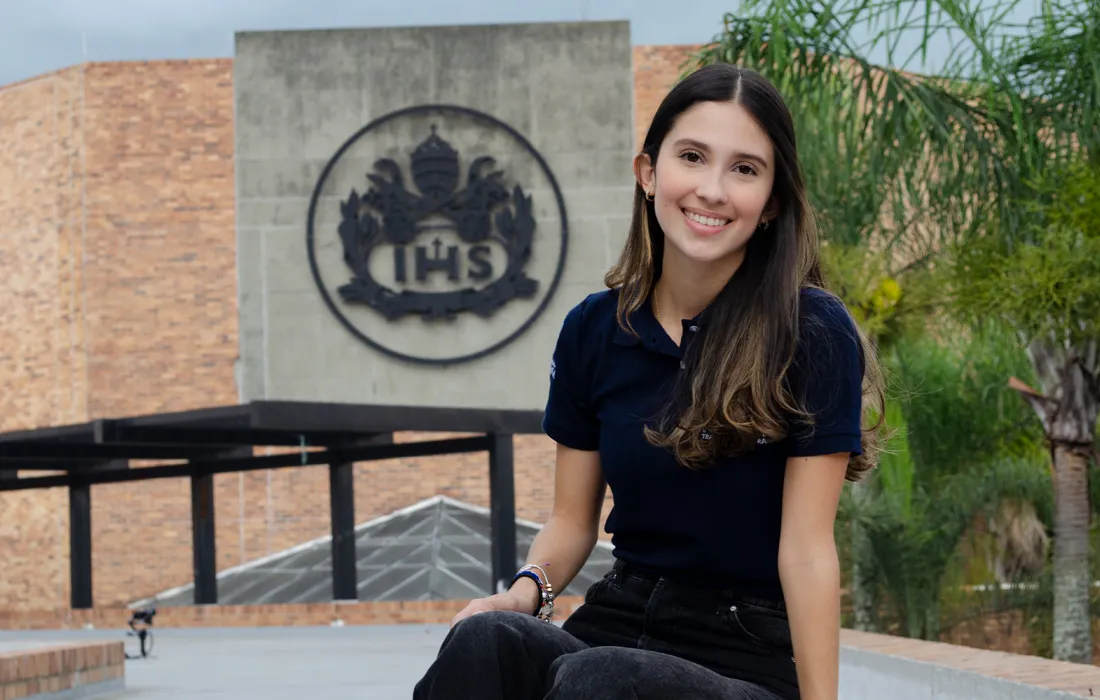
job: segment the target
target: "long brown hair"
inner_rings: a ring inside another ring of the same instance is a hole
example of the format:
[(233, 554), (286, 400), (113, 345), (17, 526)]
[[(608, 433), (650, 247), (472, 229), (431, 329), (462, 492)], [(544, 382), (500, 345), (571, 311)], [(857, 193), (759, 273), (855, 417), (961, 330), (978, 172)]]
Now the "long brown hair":
[[(684, 359), (686, 366), (666, 408), (653, 427), (646, 426), (646, 438), (654, 445), (672, 449), (680, 463), (693, 468), (706, 467), (717, 454), (742, 454), (752, 449), (760, 436), (779, 441), (792, 431), (791, 421), (814, 422), (786, 382), (800, 332), (799, 298), (804, 288), (826, 288), (818, 256), (817, 232), (798, 158), (792, 117), (779, 92), (761, 75), (748, 69), (728, 64), (715, 64), (699, 69), (678, 83), (659, 105), (641, 149), (655, 168), (662, 143), (680, 115), (699, 101), (735, 102), (744, 107), (767, 133), (775, 149), (775, 175), (772, 194), (777, 213), (765, 234), (750, 237), (742, 264), (706, 310), (702, 330), (688, 346)], [(636, 185), (631, 229), (619, 260), (604, 278), (608, 288), (619, 288), (617, 322), (628, 332), (635, 333), (629, 318), (649, 299), (662, 272), (664, 234), (641, 185)], [(864, 396), (862, 454), (850, 458), (846, 479), (856, 481), (875, 464), (885, 410), (882, 380), (875, 350), (857, 326), (864, 362)]]

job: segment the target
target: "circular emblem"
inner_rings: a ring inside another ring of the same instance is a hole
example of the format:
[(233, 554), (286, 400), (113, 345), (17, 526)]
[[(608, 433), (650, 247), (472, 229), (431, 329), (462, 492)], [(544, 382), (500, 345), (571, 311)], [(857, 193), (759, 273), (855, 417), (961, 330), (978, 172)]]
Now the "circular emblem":
[(563, 196), (545, 160), (518, 131), (488, 114), (456, 105), (422, 105), (399, 110), (373, 120), (348, 139), (327, 163), (314, 188), (308, 212), (307, 247), (312, 274), (327, 307), (350, 332), (372, 348), (393, 357), (425, 364), (453, 364), (482, 357), (502, 348), (525, 332), (545, 309), (562, 276), (569, 232)]

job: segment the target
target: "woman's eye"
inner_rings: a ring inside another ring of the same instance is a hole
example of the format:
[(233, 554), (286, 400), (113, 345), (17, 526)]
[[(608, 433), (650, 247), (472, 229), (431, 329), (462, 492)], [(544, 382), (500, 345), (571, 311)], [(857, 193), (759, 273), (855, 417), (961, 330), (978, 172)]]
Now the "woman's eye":
[(681, 154), (681, 158), (694, 163), (702, 161), (702, 155), (695, 151), (687, 151)]
[(734, 167), (734, 170), (740, 174), (745, 175), (755, 175), (756, 173), (755, 169), (749, 164), (742, 163)]

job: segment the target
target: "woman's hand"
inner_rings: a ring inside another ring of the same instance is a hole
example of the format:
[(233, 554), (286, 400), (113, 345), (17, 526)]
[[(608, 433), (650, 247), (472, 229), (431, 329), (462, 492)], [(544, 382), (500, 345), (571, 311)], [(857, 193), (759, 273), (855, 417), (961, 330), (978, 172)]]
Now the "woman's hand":
[(483, 612), (494, 611), (505, 611), (518, 612), (533, 616), (540, 601), (540, 592), (537, 584), (529, 578), (525, 577), (515, 582), (508, 591), (483, 598), (473, 600), (452, 619), (451, 627), (470, 616)]

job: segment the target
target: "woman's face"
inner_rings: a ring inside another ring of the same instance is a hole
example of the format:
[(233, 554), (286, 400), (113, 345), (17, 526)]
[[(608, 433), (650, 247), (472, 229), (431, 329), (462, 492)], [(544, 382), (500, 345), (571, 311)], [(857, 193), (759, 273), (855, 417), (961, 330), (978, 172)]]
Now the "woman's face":
[(654, 195), (655, 212), (666, 238), (665, 255), (678, 255), (698, 263), (731, 263), (735, 269), (743, 258), (745, 246), (762, 220), (775, 216), (768, 207), (774, 179), (774, 157), (772, 144), (766, 133), (741, 105), (731, 102), (700, 102), (681, 114), (661, 145), (655, 171), (646, 156), (640, 154), (635, 162), (636, 174), (643, 190)]

